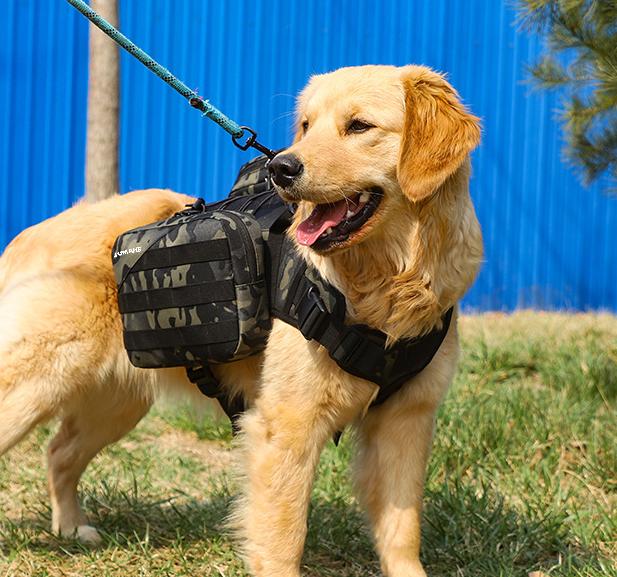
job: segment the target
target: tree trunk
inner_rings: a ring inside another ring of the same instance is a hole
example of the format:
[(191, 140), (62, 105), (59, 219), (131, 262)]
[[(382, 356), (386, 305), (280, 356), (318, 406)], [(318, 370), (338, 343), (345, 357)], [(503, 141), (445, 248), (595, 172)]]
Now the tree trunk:
[[(86, 159), (86, 201), (93, 202), (108, 197), (118, 192), (119, 187), (118, 168), (119, 96), (119, 51), (117, 45), (94, 25), (90, 23), (89, 74)], [(118, 0), (91, 0), (90, 6), (114, 26), (118, 27)]]

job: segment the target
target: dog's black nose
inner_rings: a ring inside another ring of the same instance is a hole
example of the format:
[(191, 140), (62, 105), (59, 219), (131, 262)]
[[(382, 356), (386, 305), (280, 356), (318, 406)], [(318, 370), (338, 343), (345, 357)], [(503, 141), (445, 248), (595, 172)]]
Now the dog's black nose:
[(275, 183), (282, 188), (286, 188), (291, 186), (296, 178), (302, 173), (304, 166), (294, 154), (279, 154), (273, 158), (269, 165), (269, 171), (272, 178)]

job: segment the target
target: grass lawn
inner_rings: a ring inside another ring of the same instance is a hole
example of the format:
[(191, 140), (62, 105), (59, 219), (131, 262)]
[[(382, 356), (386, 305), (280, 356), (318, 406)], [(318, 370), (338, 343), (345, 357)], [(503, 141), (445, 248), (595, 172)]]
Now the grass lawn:
[[(535, 571), (554, 576), (617, 576), (617, 318), (608, 316), (521, 313), (511, 316), (493, 314), (462, 318), (463, 355), (457, 377), (440, 413), (425, 497), (423, 560), (430, 576), (480, 577), (525, 576)], [(50, 517), (45, 481), (44, 446), (54, 427), (38, 431), (0, 461), (0, 577), (9, 576), (246, 576), (223, 524), (233, 493), (229, 428), (188, 409), (161, 407), (149, 415), (132, 434), (100, 455), (88, 470), (82, 484), (82, 497), (92, 522), (104, 532), (105, 544), (99, 549), (87, 549), (70, 540), (59, 540), (49, 533)], [(366, 526), (352, 495), (347, 467), (353, 441), (347, 433), (338, 449), (330, 445), (324, 453), (313, 494), (304, 564), (305, 575), (356, 577), (381, 575)]]

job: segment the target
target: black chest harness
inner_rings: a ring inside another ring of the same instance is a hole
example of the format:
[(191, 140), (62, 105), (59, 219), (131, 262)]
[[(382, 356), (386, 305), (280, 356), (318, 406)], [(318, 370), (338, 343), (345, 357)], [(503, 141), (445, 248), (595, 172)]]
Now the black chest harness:
[[(379, 391), (371, 406), (380, 405), (429, 364), (440, 347), (448, 331), (453, 312), (450, 308), (443, 316), (441, 326), (422, 336), (411, 339), (401, 339), (386, 348), (386, 334), (365, 325), (345, 323), (346, 305), (344, 296), (324, 279), (297, 254), (293, 243), (286, 234), (293, 216), (291, 210), (269, 186), (264, 157), (260, 157), (243, 166), (228, 199), (208, 205), (201, 199), (172, 219), (126, 233), (116, 243), (114, 261), (119, 287), (119, 302), (125, 330), (125, 341), (131, 361), (138, 366), (161, 366), (186, 365), (189, 378), (206, 395), (217, 399), (234, 425), (245, 408), (243, 399), (228, 397), (210, 369), (209, 364), (237, 360), (240, 356), (221, 358), (208, 352), (182, 351), (182, 361), (178, 361), (177, 351), (172, 363), (161, 342), (161, 335), (165, 333), (165, 340), (188, 339), (192, 328), (203, 334), (207, 329), (205, 325), (177, 329), (178, 319), (171, 323), (172, 329), (152, 325), (146, 330), (134, 330), (141, 310), (152, 315), (153, 301), (165, 301), (166, 306), (176, 306), (178, 302), (174, 295), (185, 294), (190, 287), (182, 286), (166, 297), (165, 279), (177, 264), (171, 255), (195, 252), (197, 245), (193, 239), (181, 247), (171, 246), (185, 231), (166, 233), (173, 242), (163, 245), (159, 240), (142, 250), (143, 239), (152, 231), (168, 230), (169, 223), (188, 222), (213, 214), (245, 215), (258, 223), (263, 237), (263, 269), (269, 312), (266, 316), (265, 337), (273, 317), (278, 318), (298, 329), (305, 338), (319, 343), (343, 371), (379, 385)], [(266, 344), (261, 336), (251, 344), (242, 356), (260, 352)], [(152, 280), (156, 285), (140, 292), (134, 285), (149, 282), (147, 266), (154, 267)], [(134, 350), (143, 347), (145, 341), (157, 355), (140, 356)], [(138, 252), (147, 251), (155, 254), (149, 257), (134, 254), (137, 248), (133, 237), (141, 239)], [(118, 256), (128, 252), (128, 264)], [(237, 315), (242, 316), (242, 307), (238, 304)], [(196, 258), (188, 256), (194, 267)]]
[[(346, 305), (344, 296), (334, 287), (323, 280), (318, 272), (297, 255), (293, 243), (286, 234), (293, 215), (290, 209), (270, 187), (265, 166), (265, 158), (259, 157), (242, 168), (229, 198), (213, 205), (205, 205), (201, 198), (193, 206), (193, 210), (218, 209), (232, 210), (253, 215), (261, 226), (265, 240), (266, 277), (271, 315), (297, 328), (306, 339), (318, 342), (341, 369), (348, 373), (377, 384), (379, 391), (371, 406), (380, 405), (397, 392), (407, 381), (420, 373), (430, 362), (439, 349), (448, 331), (453, 313), (452, 307), (443, 315), (441, 327), (417, 338), (399, 340), (386, 348), (386, 334), (362, 324), (345, 324)], [(233, 424), (245, 408), (242, 399), (229, 399), (207, 366), (188, 370), (189, 377), (205, 395), (217, 398)]]

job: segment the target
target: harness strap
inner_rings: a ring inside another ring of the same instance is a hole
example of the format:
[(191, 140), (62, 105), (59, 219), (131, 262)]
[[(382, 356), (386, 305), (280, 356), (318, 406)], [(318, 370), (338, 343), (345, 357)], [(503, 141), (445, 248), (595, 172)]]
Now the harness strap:
[(386, 347), (386, 335), (365, 325), (346, 325), (340, 316), (330, 313), (321, 298), (319, 287), (307, 279), (292, 298), (297, 320), (296, 326), (307, 340), (314, 340), (323, 346), (341, 369), (353, 375), (376, 383), (379, 387), (379, 392), (371, 406), (378, 406), (401, 389), (404, 383), (421, 372), (431, 361), (439, 349), (448, 331), (452, 318), (453, 308), (448, 309), (442, 318), (442, 326), (425, 335), (410, 339), (401, 339), (390, 347)]
[(231, 423), (232, 427), (232, 432), (235, 436), (239, 431), (239, 418), (246, 408), (244, 401), (241, 396), (231, 396), (227, 394), (214, 375), (208, 365), (188, 368), (186, 370), (189, 380), (197, 385), (201, 393), (218, 401)]
[[(266, 250), (273, 254), (266, 258), (266, 268), (272, 270), (272, 264), (279, 262), (280, 251), (284, 238), (284, 230), (289, 226), (290, 214), (287, 206), (283, 203), (275, 192), (266, 186), (266, 190), (248, 195), (238, 194), (219, 202), (207, 205), (208, 210), (231, 210), (250, 213), (259, 221), (263, 234), (267, 236), (272, 232), (280, 230), (281, 234), (273, 234), (271, 243), (266, 243)], [(246, 408), (244, 401), (241, 396), (229, 396), (214, 375), (208, 365), (186, 368), (188, 379), (195, 384), (203, 394), (218, 401), (221, 407), (232, 423), (232, 431), (235, 436), (239, 431), (239, 418)], [(199, 199), (189, 208), (197, 212), (202, 212), (207, 208), (203, 199)], [(266, 278), (273, 278), (271, 272)]]

